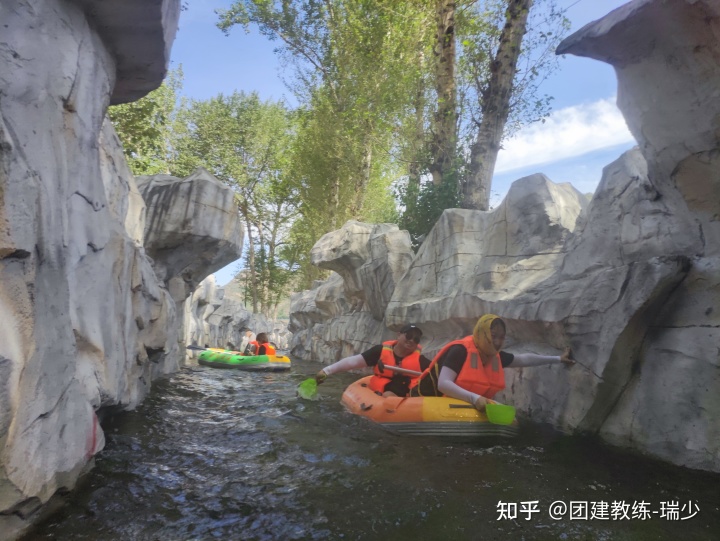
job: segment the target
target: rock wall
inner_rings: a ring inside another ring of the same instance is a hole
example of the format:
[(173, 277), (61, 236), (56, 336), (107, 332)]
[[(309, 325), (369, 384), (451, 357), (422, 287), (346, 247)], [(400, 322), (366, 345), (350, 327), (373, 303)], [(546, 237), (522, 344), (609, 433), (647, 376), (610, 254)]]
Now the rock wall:
[(393, 336), (383, 325), (384, 313), (396, 284), (408, 268), (413, 256), (409, 234), (393, 224), (366, 224), (350, 220), (340, 230), (326, 234), (314, 246), (311, 254), (312, 262), (322, 268), (335, 271), (327, 281), (317, 282), (311, 291), (296, 293), (291, 298), (289, 330), (294, 333), (291, 343), (292, 356), (307, 360), (313, 359), (328, 363), (363, 350)]
[[(172, 268), (159, 279), (143, 243), (162, 228), (154, 225), (146, 233), (146, 205), (125, 161), (118, 138), (105, 116), (109, 103), (133, 100), (158, 87), (164, 77), (180, 8), (179, 0), (2, 0), (0, 8), (0, 272), (0, 538), (12, 540), (42, 515), (53, 495), (71, 489), (105, 442), (98, 418), (117, 410), (134, 408), (148, 392), (154, 379), (177, 369), (182, 357), (177, 345), (181, 338), (176, 303), (166, 288), (186, 267)], [(198, 282), (215, 268), (193, 268), (192, 280)], [(229, 219), (218, 210), (214, 219), (226, 224)]]
[(695, 468), (720, 470), (720, 421), (720, 360), (717, 346), (720, 342), (720, 157), (720, 103), (716, 97), (720, 81), (720, 4), (711, 0), (683, 0), (664, 2), (633, 1), (597, 22), (587, 26), (563, 42), (557, 52), (591, 57), (612, 64), (618, 77), (618, 103), (647, 163), (647, 177), (641, 177), (646, 199), (654, 201), (658, 212), (630, 225), (637, 234), (637, 248), (647, 250), (647, 232), (658, 231), (652, 249), (669, 255), (682, 254), (689, 257), (692, 265), (686, 277), (658, 310), (649, 328), (631, 379), (599, 431), (605, 439), (618, 444), (643, 448), (664, 459)]
[(207, 276), (241, 257), (244, 229), (238, 215), (234, 192), (203, 168), (199, 168), (189, 176), (183, 179), (167, 175), (137, 176), (137, 184), (147, 206), (147, 216), (144, 246), (158, 276), (166, 285), (176, 303), (183, 303)]
[[(720, 81), (720, 5), (709, 0), (635, 0), (565, 40), (557, 52), (580, 54), (609, 62), (617, 69), (619, 83), (618, 102), (640, 146), (606, 167), (601, 181), (590, 203), (568, 185), (556, 185), (540, 174), (515, 181), (501, 206), (490, 212), (447, 209), (405, 271), (401, 271), (379, 329), (356, 325), (369, 309), (355, 301), (368, 295), (349, 268), (359, 269), (370, 260), (360, 248), (333, 268), (343, 274), (293, 298), (294, 350), (327, 363), (360, 350), (384, 332), (410, 321), (423, 327), (426, 354), (434, 354), (446, 341), (469, 334), (479, 315), (490, 312), (500, 314), (508, 325), (507, 351), (557, 354), (570, 344), (583, 364), (567, 369), (558, 365), (506, 371), (507, 389), (498, 399), (514, 403), (527, 418), (551, 423), (564, 430), (594, 432), (604, 439), (680, 465), (720, 472), (720, 363), (717, 346), (720, 341), (720, 151), (720, 102), (716, 99)], [(315, 246), (327, 255), (313, 258), (322, 263), (347, 250), (346, 232), (336, 232)], [(370, 339), (364, 343), (355, 339), (359, 328)]]

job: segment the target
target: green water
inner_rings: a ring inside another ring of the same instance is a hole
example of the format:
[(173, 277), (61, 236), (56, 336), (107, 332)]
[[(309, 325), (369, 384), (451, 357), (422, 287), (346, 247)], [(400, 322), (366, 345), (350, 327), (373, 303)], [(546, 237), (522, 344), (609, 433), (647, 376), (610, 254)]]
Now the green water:
[[(563, 436), (547, 428), (522, 423), (520, 437), (514, 440), (470, 441), (427, 440), (393, 435), (366, 420), (347, 413), (339, 402), (343, 388), (359, 376), (351, 374), (335, 375), (319, 388), (320, 401), (309, 402), (295, 397), (296, 385), (320, 368), (318, 364), (296, 362), (289, 373), (263, 373), (191, 367), (158, 384), (140, 409), (113, 417), (104, 423), (107, 443), (93, 470), (68, 497), (64, 509), (26, 536), (24, 540), (288, 540), (468, 540), (497, 539), (526, 540), (720, 540), (720, 476), (673, 467), (604, 446), (591, 439)], [(552, 502), (558, 507), (573, 505), (580, 514), (571, 519), (568, 513), (554, 519), (549, 515)], [(517, 507), (516, 519), (499, 512), (499, 506), (510, 513)], [(595, 519), (581, 519), (584, 506), (589, 517), (594, 513)]]

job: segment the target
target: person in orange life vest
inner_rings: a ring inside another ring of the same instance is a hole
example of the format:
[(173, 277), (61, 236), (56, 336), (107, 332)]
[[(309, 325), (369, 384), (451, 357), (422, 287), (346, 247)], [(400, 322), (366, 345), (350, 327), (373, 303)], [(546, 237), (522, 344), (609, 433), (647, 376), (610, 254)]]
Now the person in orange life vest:
[(383, 367), (394, 366), (419, 372), (430, 365), (430, 360), (421, 354), (419, 345), (422, 335), (420, 328), (410, 323), (401, 328), (397, 335), (397, 339), (385, 342), (381, 345), (377, 345), (360, 354), (344, 358), (324, 368), (316, 374), (315, 378), (318, 384), (323, 383), (329, 375), (367, 367), (374, 367), (374, 373), (369, 385), (372, 390), (383, 396), (407, 396), (409, 389), (415, 382), (413, 377), (397, 373)]
[(488, 313), (478, 320), (472, 335), (446, 344), (433, 359), (433, 368), (429, 371), (433, 376), (419, 381), (417, 385), (411, 389), (411, 396), (421, 396), (444, 395), (468, 402), (480, 411), (484, 411), (485, 406), (494, 395), (505, 388), (505, 382), (503, 369), (509, 367), (517, 368), (562, 363), (568, 366), (575, 364), (570, 348), (566, 348), (561, 356), (547, 356), (528, 353), (512, 354), (501, 350), (506, 334), (505, 322), (499, 317)]
[(256, 343), (258, 344), (255, 355), (275, 355), (275, 348), (270, 344), (266, 333), (259, 333), (256, 338)]

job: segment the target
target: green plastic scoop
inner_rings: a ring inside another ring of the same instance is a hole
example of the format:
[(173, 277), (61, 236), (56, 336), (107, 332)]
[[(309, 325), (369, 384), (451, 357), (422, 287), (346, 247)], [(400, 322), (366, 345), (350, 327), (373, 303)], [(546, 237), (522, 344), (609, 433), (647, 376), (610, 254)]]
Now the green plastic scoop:
[(505, 405), (496, 403), (488, 403), (485, 407), (487, 417), (491, 423), (501, 425), (510, 425), (515, 419), (516, 410), (514, 406)]
[(317, 400), (318, 394), (317, 387), (318, 385), (316, 379), (313, 377), (305, 380), (298, 385), (297, 391), (297, 395), (301, 398), (308, 400)]

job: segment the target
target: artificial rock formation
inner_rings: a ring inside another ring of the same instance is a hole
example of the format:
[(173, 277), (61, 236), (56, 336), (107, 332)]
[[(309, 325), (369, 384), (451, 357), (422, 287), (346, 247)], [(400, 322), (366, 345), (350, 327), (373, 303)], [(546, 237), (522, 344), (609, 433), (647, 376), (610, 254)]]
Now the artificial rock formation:
[[(213, 345), (208, 342), (211, 331), (208, 321), (208, 317), (221, 306), (224, 295), (223, 289), (218, 287), (214, 275), (210, 275), (200, 283), (198, 287), (184, 303), (184, 340), (186, 345), (193, 345), (219, 347), (219, 345)], [(193, 358), (188, 350), (187, 354), (188, 358)]]
[[(4, 0), (0, 4), (0, 272), (0, 537), (12, 539), (37, 518), (44, 504), (59, 490), (71, 488), (105, 442), (98, 418), (106, 411), (134, 407), (148, 393), (153, 378), (177, 369), (180, 357), (175, 303), (153, 269), (143, 247), (145, 208), (111, 125), (103, 119), (112, 96), (118, 102), (137, 97), (161, 85), (179, 13), (179, 0), (124, 1)], [(146, 34), (142, 41), (127, 35), (128, 21), (144, 21)]]
[(327, 281), (317, 282), (311, 291), (296, 293), (291, 300), (291, 316), (289, 328), (293, 333), (292, 354), (296, 357), (330, 362), (364, 349), (392, 336), (384, 328), (382, 323), (385, 310), (397, 282), (407, 270), (413, 256), (409, 234), (393, 224), (367, 224), (350, 220), (339, 230), (324, 235), (313, 248), (311, 254), (312, 262), (322, 268), (335, 271)]
[(205, 277), (240, 258), (242, 250), (244, 231), (237, 212), (234, 192), (203, 168), (199, 168), (189, 176), (183, 179), (167, 175), (142, 176), (137, 178), (137, 184), (147, 206), (144, 246), (148, 255), (152, 258), (155, 271), (159, 278), (165, 282), (175, 302), (179, 304), (191, 295)]
[(365, 305), (378, 322), (383, 319), (385, 309), (394, 289), (397, 280), (401, 278), (413, 257), (408, 231), (401, 231), (395, 224), (367, 224), (350, 220), (339, 230), (326, 234), (316, 243), (311, 252), (311, 263), (321, 268), (335, 271), (343, 278), (345, 298), (359, 310)]
[(717, 346), (720, 342), (720, 160), (720, 103), (716, 97), (720, 81), (720, 5), (712, 0), (634, 1), (610, 13), (605, 18), (580, 30), (560, 45), (558, 52), (591, 57), (612, 64), (618, 76), (618, 103), (647, 163), (647, 176), (643, 181), (646, 197), (660, 204), (657, 212), (634, 224), (638, 231), (657, 229), (661, 238), (656, 238), (657, 250), (669, 255), (689, 256), (691, 265), (687, 276), (658, 311), (649, 328), (631, 379), (599, 432), (606, 440), (647, 450), (664, 459), (696, 468), (720, 470), (720, 421), (720, 363)]
[(289, 330), (293, 333), (291, 344), (291, 352), (294, 357), (307, 360), (315, 360), (327, 364), (364, 350), (382, 341), (386, 335), (383, 322), (374, 318), (371, 312), (359, 310), (350, 306), (345, 297), (345, 288), (343, 278), (338, 273), (333, 273), (326, 281), (315, 281), (313, 289), (294, 294), (291, 298)]
[[(385, 314), (384, 327), (394, 328), (409, 320), (425, 329), (425, 352), (431, 355), (447, 340), (469, 334), (478, 316), (487, 312), (501, 315), (508, 325), (507, 351), (557, 354), (570, 344), (583, 365), (568, 369), (558, 365), (506, 371), (506, 389), (499, 399), (514, 403), (525, 416), (569, 430), (593, 432), (608, 441), (681, 465), (720, 472), (720, 365), (717, 346), (720, 342), (720, 108), (716, 93), (720, 85), (720, 6), (711, 0), (635, 0), (563, 41), (558, 52), (585, 55), (613, 64), (619, 79), (618, 103), (640, 145), (605, 168), (601, 181), (589, 205), (572, 188), (554, 185), (538, 174), (515, 182), (500, 208), (487, 212), (452, 209), (444, 213), (396, 286)], [(336, 323), (346, 316), (333, 316), (334, 334), (345, 334)], [(298, 295), (310, 307), (310, 296)]]

